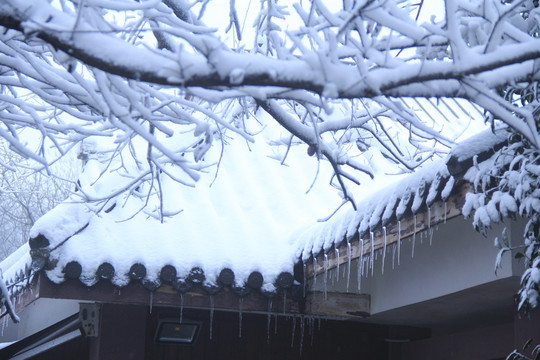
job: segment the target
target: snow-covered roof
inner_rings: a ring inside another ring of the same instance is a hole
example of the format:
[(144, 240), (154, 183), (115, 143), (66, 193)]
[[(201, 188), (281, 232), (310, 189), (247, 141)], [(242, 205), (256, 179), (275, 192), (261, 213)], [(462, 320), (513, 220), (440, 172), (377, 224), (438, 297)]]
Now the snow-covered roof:
[(457, 182), (468, 168), (493, 155), (494, 150), (502, 144), (508, 137), (507, 129), (500, 129), (494, 132), (488, 131), (477, 134), (455, 146), (451, 151), (447, 158), (438, 160), (397, 182), (382, 189), (365, 198), (357, 204), (357, 210), (352, 210), (336, 215), (331, 221), (314, 223), (296, 233), (297, 255), (304, 262), (321, 253), (325, 253), (338, 246), (347, 239), (351, 239), (356, 236), (361, 238), (392, 221), (398, 221), (408, 214), (415, 214), (428, 208), (436, 201), (446, 201), (456, 187)]
[[(230, 141), (221, 159), (217, 176), (212, 173), (202, 177), (193, 188), (164, 178), (161, 185), (167, 197), (163, 204), (164, 213), (175, 214), (160, 221), (154, 210), (159, 203), (149, 203), (144, 208), (146, 193), (116, 196), (110, 201), (96, 205), (80, 202), (76, 194), (55, 208), (37, 221), (30, 233), (34, 268), (44, 268), (48, 278), (58, 284), (71, 277), (79, 278), (84, 285), (91, 286), (104, 277), (120, 288), (139, 279), (150, 291), (166, 281), (182, 291), (199, 281), (210, 292), (218, 291), (223, 285), (230, 285), (241, 293), (246, 292), (246, 284), (269, 294), (274, 293), (278, 284), (283, 287), (291, 287), (293, 280), (292, 272), (295, 263), (296, 243), (290, 240), (290, 234), (299, 226), (310, 223), (327, 214), (329, 207), (337, 207), (340, 201), (335, 189), (328, 186), (330, 174), (322, 169), (316, 176), (316, 158), (305, 158), (305, 147), (290, 150), (285, 165), (271, 155), (272, 148), (262, 143), (248, 144), (244, 141)], [(102, 173), (102, 166), (109, 163), (96, 155), (87, 162), (81, 181), (83, 191), (95, 197), (101, 196), (103, 188), (109, 190), (121, 184), (126, 175), (119, 171)], [(307, 194), (315, 178), (315, 185)]]
[[(198, 282), (211, 294), (228, 286), (240, 296), (256, 288), (270, 297), (280, 288), (289, 288), (294, 282), (294, 265), (340, 244), (343, 240), (372, 230), (394, 219), (400, 219), (406, 214), (415, 213), (437, 201), (448, 199), (456, 183), (447, 163), (464, 164), (507, 139), (507, 131), (501, 130), (493, 134), (487, 131), (456, 146), (448, 158), (437, 161), (360, 201), (356, 210), (339, 212), (328, 221), (316, 221), (339, 205), (340, 199), (329, 190), (325, 169), (321, 169), (312, 189), (315, 165), (307, 161), (302, 149), (292, 149), (285, 166), (267, 153), (268, 147), (231, 141), (222, 157), (218, 176), (203, 177), (194, 188), (167, 181), (162, 184), (170, 198), (164, 199), (163, 207), (166, 213), (181, 213), (164, 219), (163, 223), (155, 217), (150, 204), (143, 208), (144, 196), (120, 195), (98, 206), (78, 201), (76, 194), (37, 221), (31, 232), (30, 250), (33, 270), (44, 270), (48, 278), (57, 284), (74, 277), (89, 287), (104, 278), (121, 287), (133, 281), (139, 281), (151, 291), (165, 283), (170, 283), (179, 291), (187, 291)], [(119, 171), (104, 174), (101, 167), (108, 161), (95, 156), (89, 160), (81, 177), (82, 188), (96, 198), (104, 188), (108, 191), (125, 180), (126, 175)], [(8, 259), (1, 264), (10, 282), (16, 281), (14, 275), (30, 263), (27, 247), (17, 251), (27, 253)]]

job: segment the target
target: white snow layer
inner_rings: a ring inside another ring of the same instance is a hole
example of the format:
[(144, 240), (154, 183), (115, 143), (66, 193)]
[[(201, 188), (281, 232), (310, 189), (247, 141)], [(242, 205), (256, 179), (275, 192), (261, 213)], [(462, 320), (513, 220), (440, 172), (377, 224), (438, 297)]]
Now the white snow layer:
[(495, 129), (495, 132), (488, 131), (484, 131), (472, 136), (469, 138), (459, 143), (459, 145), (453, 148), (450, 153), (450, 156), (454, 156), (459, 161), (469, 158), (491, 148), (497, 144), (502, 142), (508, 138), (508, 131), (506, 127)]
[[(357, 233), (363, 234), (373, 230), (383, 222), (387, 221), (393, 216), (400, 218), (408, 208), (414, 213), (425, 203), (430, 206), (440, 191), (440, 197), (444, 202), (449, 197), (456, 181), (449, 173), (446, 165), (447, 159), (442, 159), (426, 165), (412, 174), (366, 197), (357, 203), (357, 212), (352, 209), (336, 216), (329, 221), (324, 223), (320, 222), (309, 225), (295, 233), (295, 238), (298, 248), (296, 255), (306, 262), (313, 255), (317, 255), (322, 251), (326, 252), (335, 245), (339, 245), (344, 239), (349, 239)], [(490, 149), (508, 137), (508, 133), (504, 128), (493, 133), (489, 130), (477, 134), (457, 145), (451, 151), (449, 156), (455, 157), (460, 161), (472, 158), (477, 154)], [(445, 184), (442, 190), (437, 191), (442, 180)]]
[[(297, 255), (306, 261), (313, 255), (317, 255), (321, 251), (327, 251), (334, 245), (338, 245), (346, 238), (350, 238), (358, 232), (363, 233), (373, 230), (383, 221), (387, 221), (394, 213), (400, 216), (405, 212), (406, 206), (419, 208), (427, 195), (418, 196), (421, 185), (431, 184), (438, 176), (449, 178), (449, 174), (446, 167), (444, 159), (440, 159), (395, 183), (388, 186), (378, 191), (358, 202), (356, 212), (352, 209), (337, 215), (327, 222), (314, 223), (296, 232), (295, 236), (298, 246)], [(408, 196), (412, 196), (412, 200), (407, 200)], [(423, 191), (428, 193), (428, 188)]]
[[(235, 272), (237, 284), (243, 284), (252, 271), (262, 272), (266, 284), (270, 285), (282, 271), (292, 271), (293, 264), (300, 258), (307, 260), (311, 255), (330, 248), (356, 233), (369, 231), (392, 216), (400, 217), (407, 208), (419, 207), (424, 200), (432, 201), (435, 197), (433, 185), (445, 180), (442, 199), (449, 197), (454, 180), (448, 173), (444, 159), (436, 161), (363, 199), (357, 205), (357, 211), (343, 209), (326, 222), (315, 221), (341, 202), (328, 184), (331, 170), (322, 164), (314, 187), (307, 194), (316, 173), (316, 159), (306, 158), (303, 147), (293, 147), (288, 155), (285, 167), (276, 160), (265, 143), (246, 144), (242, 141), (231, 141), (224, 152), (216, 179), (213, 172), (202, 177), (194, 188), (164, 180), (165, 206), (181, 210), (180, 214), (165, 218), (164, 223), (140, 210), (142, 202), (138, 198), (116, 199), (117, 204), (112, 211), (97, 211), (95, 207), (69, 200), (58, 206), (36, 222), (31, 232), (32, 237), (42, 233), (50, 242), (51, 256), (59, 260), (57, 266), (46, 273), (52, 281), (60, 282), (64, 280), (63, 268), (69, 261), (78, 261), (82, 266), (81, 280), (88, 279), (88, 286), (94, 282), (96, 269), (106, 261), (115, 267), (117, 283), (128, 282), (127, 274), (132, 264), (141, 263), (147, 268), (147, 278), (157, 278), (160, 270), (165, 265), (175, 266), (179, 277), (186, 276), (193, 267), (202, 267), (209, 282), (215, 281), (222, 268), (230, 268)], [(487, 132), (453, 149), (452, 154), (464, 159), (491, 147), (502, 139), (503, 135)], [(6, 275), (6, 269), (20, 269), (29, 264), (28, 246), (26, 245), (0, 264)], [(100, 175), (100, 188), (108, 189), (125, 179), (114, 172), (110, 178)], [(90, 160), (85, 173), (90, 179), (81, 179), (82, 183), (92, 183), (91, 177), (99, 173), (99, 160)], [(421, 197), (419, 193), (421, 185), (426, 186)]]
[[(331, 208), (340, 205), (336, 190), (327, 185), (330, 177), (329, 168), (323, 165), (313, 188), (306, 194), (316, 176), (317, 159), (305, 157), (306, 147), (293, 147), (288, 155), (285, 166), (270, 156), (272, 149), (263, 143), (248, 144), (240, 139), (234, 139), (226, 145), (215, 182), (214, 177), (215, 166), (192, 188), (163, 179), (163, 189), (165, 210), (181, 213), (165, 218), (163, 223), (145, 213), (152, 210), (152, 204), (139, 213), (145, 199), (117, 197), (115, 209), (96, 212), (96, 206), (68, 200), (41, 218), (32, 229), (31, 236), (44, 235), (50, 242), (51, 256), (58, 259), (58, 265), (46, 274), (52, 281), (60, 282), (64, 280), (63, 268), (69, 261), (78, 261), (82, 266), (81, 280), (88, 279), (88, 286), (94, 282), (96, 269), (106, 261), (115, 267), (115, 283), (128, 282), (127, 274), (134, 263), (145, 264), (148, 279), (157, 278), (163, 265), (174, 265), (180, 278), (186, 276), (193, 267), (203, 268), (208, 281), (213, 282), (224, 267), (234, 271), (237, 283), (243, 284), (252, 271), (262, 272), (266, 284), (272, 283), (282, 271), (293, 271), (297, 244), (289, 240), (292, 232), (300, 225), (314, 222)], [(110, 188), (125, 178), (116, 173), (100, 175), (98, 182), (103, 189)], [(93, 175), (100, 174), (98, 159), (91, 159), (86, 166), (84, 175), (91, 179), (81, 179), (81, 184), (91, 184)], [(99, 197), (101, 190), (91, 194)], [(87, 227), (75, 235), (87, 223)], [(102, 207), (107, 210), (111, 204)], [(220, 150), (218, 145), (214, 151)]]

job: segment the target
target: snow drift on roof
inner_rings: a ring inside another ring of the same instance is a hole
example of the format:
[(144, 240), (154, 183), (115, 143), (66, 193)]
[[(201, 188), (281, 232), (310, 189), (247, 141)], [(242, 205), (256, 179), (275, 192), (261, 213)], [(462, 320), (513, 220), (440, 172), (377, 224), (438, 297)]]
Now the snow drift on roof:
[(306, 261), (322, 252), (326, 253), (335, 246), (339, 246), (343, 241), (357, 235), (361, 238), (367, 233), (387, 224), (390, 220), (400, 220), (407, 212), (415, 214), (425, 206), (429, 206), (438, 200), (446, 201), (450, 195), (456, 182), (454, 177), (449, 173), (447, 164), (450, 160), (459, 162), (469, 160), (479, 154), (490, 150), (508, 138), (508, 132), (504, 129), (499, 129), (494, 133), (488, 130), (474, 136), (453, 148), (449, 156), (426, 165), (421, 169), (397, 182), (384, 188), (361, 200), (357, 205), (357, 211), (351, 210), (337, 215), (328, 222), (314, 223), (295, 233), (297, 247), (296, 256)]
[[(147, 281), (150, 287), (158, 286), (166, 269), (175, 271), (167, 276), (183, 281), (199, 271), (205, 275), (198, 280), (214, 286), (226, 269), (233, 273), (235, 286), (243, 287), (255, 273), (261, 275), (264, 283), (256, 286), (271, 291), (282, 273), (292, 273), (294, 264), (300, 259), (305, 260), (340, 243), (346, 238), (365, 233), (394, 219), (400, 219), (407, 213), (414, 213), (438, 200), (447, 200), (455, 184), (444, 160), (434, 161), (418, 171), (361, 200), (356, 211), (343, 209), (325, 223), (316, 220), (338, 206), (340, 200), (328, 183), (331, 171), (322, 163), (314, 188), (308, 193), (316, 172), (316, 159), (306, 158), (303, 147), (293, 147), (287, 157), (286, 166), (281, 165), (266, 143), (247, 144), (243, 141), (229, 139), (218, 169), (218, 176), (214, 178), (214, 173), (207, 174), (192, 188), (177, 183), (166, 177), (162, 179), (164, 213), (174, 215), (160, 220), (155, 211), (160, 205), (154, 193), (145, 207), (147, 197), (144, 189), (135, 188), (130, 194), (115, 195), (115, 190), (133, 181), (127, 164), (110, 164), (106, 152), (111, 148), (90, 143), (91, 153), (80, 180), (82, 192), (92, 199), (101, 199), (113, 194), (108, 201), (83, 202), (75, 195), (39, 219), (31, 231), (31, 238), (45, 241), (40, 247), (46, 247), (49, 264), (46, 274), (53, 281), (59, 283), (73, 275), (89, 286), (106, 277), (119, 287), (135, 279)], [(507, 134), (500, 130), (495, 136), (488, 132), (453, 148), (451, 158), (467, 159), (504, 140)], [(211, 149), (217, 153), (206, 155), (219, 159), (219, 149)]]
[[(155, 215), (154, 209), (160, 203), (151, 202), (144, 208), (146, 197), (143, 189), (138, 189), (139, 196), (120, 195), (105, 203), (81, 203), (75, 195), (37, 221), (31, 232), (31, 237), (45, 236), (50, 250), (50, 263), (57, 261), (55, 267), (47, 272), (48, 278), (57, 283), (64, 281), (66, 275), (65, 266), (76, 261), (81, 267), (80, 279), (89, 286), (98, 281), (97, 270), (102, 264), (110, 264), (114, 269), (114, 277), (110, 281), (121, 287), (130, 281), (129, 273), (134, 264), (142, 264), (146, 271), (145, 279), (159, 281), (160, 272), (165, 265), (175, 267), (177, 278), (186, 278), (195, 267), (203, 270), (206, 283), (215, 284), (222, 269), (232, 269), (237, 284), (242, 286), (253, 272), (262, 273), (266, 287), (271, 287), (280, 273), (291, 272), (295, 262), (296, 243), (290, 240), (290, 235), (299, 225), (309, 223), (326, 214), (328, 208), (337, 207), (340, 201), (333, 188), (328, 186), (329, 170), (323, 166), (313, 189), (307, 193), (315, 176), (317, 166), (315, 158), (305, 158), (305, 148), (292, 148), (285, 165), (268, 156), (269, 147), (260, 143), (250, 144), (236, 139), (227, 143), (215, 181), (213, 172), (203, 176), (193, 189), (163, 177), (164, 212), (177, 215), (164, 218), (163, 224)], [(98, 198), (113, 188), (129, 180), (128, 174), (119, 171), (103, 173), (103, 167), (107, 162), (94, 157), (86, 164), (81, 183), (84, 192)]]

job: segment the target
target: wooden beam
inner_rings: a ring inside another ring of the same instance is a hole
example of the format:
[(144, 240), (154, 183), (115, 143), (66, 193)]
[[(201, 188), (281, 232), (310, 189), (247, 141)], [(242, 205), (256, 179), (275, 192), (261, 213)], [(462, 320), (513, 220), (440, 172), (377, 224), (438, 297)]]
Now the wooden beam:
[(140, 306), (112, 304), (105, 304), (101, 307), (100, 316), (100, 325), (97, 337), (89, 338), (89, 360), (114, 360), (119, 359), (144, 360), (145, 354), (147, 319), (147, 309)]
[[(446, 202), (438, 201), (424, 211), (415, 215), (410, 215), (405, 217), (400, 221), (395, 220), (386, 225), (385, 227), (379, 226), (373, 232), (373, 242), (370, 236), (363, 238), (363, 242), (356, 236), (350, 241), (351, 249), (351, 260), (358, 259), (361, 255), (365, 256), (371, 253), (373, 244), (373, 251), (377, 250), (395, 243), (399, 240), (404, 240), (413, 235), (456, 217), (461, 215), (466, 193), (470, 191), (471, 187), (470, 183), (463, 183)], [(338, 259), (334, 250), (327, 253), (327, 260), (326, 262), (323, 253), (318, 254), (316, 263), (312, 261), (306, 264), (306, 278), (310, 278), (323, 272), (338, 267)], [(347, 254), (347, 244), (345, 241), (338, 247), (339, 257), (339, 265), (347, 263), (348, 259)]]
[(322, 292), (312, 292), (307, 294), (306, 299), (306, 306), (305, 313), (308, 315), (312, 315), (326, 318), (347, 319), (353, 319), (358, 320), (370, 316), (370, 295), (366, 294), (338, 293), (327, 293), (326, 295)]
[(210, 295), (201, 288), (197, 286), (185, 294), (181, 294), (170, 285), (163, 285), (154, 292), (150, 292), (139, 283), (133, 282), (122, 288), (117, 288), (107, 280), (102, 280), (90, 288), (86, 286), (76, 279), (68, 280), (61, 284), (55, 284), (48, 280), (45, 275), (40, 274), (40, 285), (39, 289), (40, 297), (47, 298), (76, 299), (86, 301), (94, 301), (106, 303), (115, 303), (152, 306), (177, 307), (183, 306), (188, 308), (211, 309), (229, 311), (239, 311), (241, 306), (242, 312), (297, 314), (301, 313), (299, 303), (281, 294), (269, 299), (264, 296), (259, 292), (255, 291), (241, 298), (227, 288), (214, 295)]

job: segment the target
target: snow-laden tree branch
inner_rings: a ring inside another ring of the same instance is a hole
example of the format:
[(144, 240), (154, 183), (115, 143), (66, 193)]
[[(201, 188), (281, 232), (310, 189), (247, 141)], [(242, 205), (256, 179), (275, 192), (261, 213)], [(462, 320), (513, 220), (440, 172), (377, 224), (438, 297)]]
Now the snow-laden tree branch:
[[(506, 66), (520, 64), (513, 71), (512, 80), (537, 79), (533, 61), (540, 56), (540, 40), (521, 33), (520, 39), (486, 52), (482, 46), (474, 47), (460, 46), (460, 61), (439, 61), (426, 58), (421, 61), (385, 61), (381, 64), (365, 57), (365, 53), (379, 48), (376, 44), (369, 46), (353, 39), (347, 41), (343, 31), (353, 20), (343, 18), (343, 13), (319, 17), (319, 23), (327, 22), (323, 35), (332, 35), (335, 48), (329, 48), (330, 43), (318, 34), (312, 37), (321, 45), (321, 49), (308, 49), (301, 43), (289, 48), (280, 45), (277, 58), (258, 54), (234, 52), (210, 34), (211, 29), (188, 25), (178, 19), (168, 26), (178, 25), (176, 29), (165, 27), (160, 30), (184, 40), (197, 49), (197, 53), (181, 47), (171, 52), (156, 50), (127, 42), (109, 34), (120, 30), (104, 30), (94, 27), (82, 20), (76, 22), (76, 15), (62, 12), (43, 1), (14, 1), (5, 3), (0, 10), (0, 21), (4, 27), (18, 30), (32, 37), (37, 37), (88, 65), (126, 78), (170, 86), (215, 88), (219, 87), (234, 88), (246, 86), (268, 87), (272, 86), (305, 90), (335, 98), (361, 98), (379, 95), (394, 96), (457, 96), (468, 97), (461, 88), (462, 82), (466, 77), (481, 75), (481, 81), (495, 87), (508, 83)], [(409, 36), (411, 41), (422, 44), (416, 48), (430, 48), (430, 37), (438, 38), (445, 32), (450, 44), (455, 36), (448, 31), (461, 31), (457, 29), (443, 30), (445, 24), (431, 24), (432, 31), (384, 12), (385, 8), (394, 6), (374, 1), (367, 9), (358, 12), (356, 22), (363, 18), (380, 20), (382, 25), (403, 33), (395, 37)], [(159, 8), (145, 14), (148, 20), (157, 21)], [(295, 41), (301, 41), (303, 34), (287, 34)], [(458, 19), (462, 11), (455, 10), (450, 19)], [(352, 58), (360, 67), (340, 60)], [(359, 69), (377, 64), (364, 73)], [(391, 50), (385, 48), (376, 52), (387, 53)], [(313, 6), (324, 7), (321, 2), (315, 2)], [(415, 85), (412, 90), (406, 85)], [(401, 17), (406, 16), (399, 10)]]
[[(1, 136), (9, 142), (13, 150), (36, 162), (36, 168), (48, 171), (48, 165), (92, 136), (111, 139), (110, 154), (120, 159), (119, 168), (128, 167), (124, 154), (129, 152), (139, 173), (111, 193), (132, 192), (143, 183), (155, 183), (157, 169), (190, 186), (211, 163), (205, 161), (205, 152), (233, 131), (251, 142), (256, 138), (243, 123), (261, 107), (282, 127), (308, 146), (310, 152), (331, 163), (345, 200), (353, 199), (349, 186), (360, 182), (361, 175), (374, 173), (360, 155), (374, 145), (401, 171), (411, 171), (429, 157), (452, 144), (452, 139), (443, 138), (439, 130), (450, 125), (421, 119), (402, 101), (403, 97), (454, 97), (474, 101), (486, 111), (489, 118), (503, 120), (537, 148), (540, 143), (533, 106), (518, 106), (500, 91), (509, 84), (531, 84), (539, 79), (540, 42), (538, 35), (540, 11), (532, 0), (507, 2), (445, 1), (444, 17), (422, 20), (423, 5), (400, 1), (356, 1), (328, 2), (317, 0), (287, 6), (276, 0), (262, 0), (252, 28), (245, 28), (236, 2), (230, 2), (228, 31), (234, 32), (233, 43), (203, 21), (208, 7), (219, 3), (179, 0), (116, 1), (108, 0), (7, 0), (0, 4), (0, 85)], [(134, 151), (140, 141), (152, 150), (146, 155)], [(81, 189), (88, 199), (106, 199), (107, 195), (93, 196)], [(397, 134), (409, 133), (406, 146)], [(166, 170), (171, 165), (180, 172)], [(238, 41), (252, 37), (242, 45)], [(34, 147), (36, 137), (41, 145)]]
[[(241, 12), (240, 0), (230, 1), (219, 15), (227, 17), (226, 29), (216, 29), (207, 16), (211, 8), (223, 5), (218, 0), (4, 0), (0, 2), (0, 135), (9, 145), (10, 150), (29, 160), (24, 166), (44, 174), (54, 172), (53, 164), (76, 148), (86, 163), (84, 180), (78, 183), (74, 199), (85, 201), (99, 213), (134, 198), (141, 204), (140, 211), (159, 219), (176, 213), (164, 206), (167, 186), (172, 180), (190, 187), (206, 172), (219, 169), (220, 159), (210, 158), (209, 151), (216, 146), (226, 152), (228, 142), (240, 138), (247, 142), (264, 141), (260, 133), (276, 125), (287, 134), (273, 139), (271, 144), (288, 148), (279, 160), (283, 163), (291, 146), (306, 146), (308, 154), (330, 163), (335, 175), (331, 183), (339, 188), (343, 201), (354, 205), (355, 186), (366, 176), (376, 175), (380, 161), (392, 164), (395, 173), (410, 172), (433, 156), (446, 151), (458, 135), (445, 136), (454, 125), (446, 114), (454, 112), (448, 104), (459, 97), (481, 106), (485, 120), (506, 122), (523, 139), (520, 160), (485, 179), (497, 192), (487, 200), (478, 194), (474, 224), (488, 226), (490, 219), (484, 208), (512, 204), (531, 219), (525, 239), (526, 270), (521, 293), (521, 304), (536, 306), (539, 292), (538, 197), (536, 188), (521, 189), (505, 180), (528, 177), (537, 184), (539, 147), (540, 11), (537, 0), (444, 0), (444, 14), (429, 14), (428, 1), (384, 0), (303, 1), (291, 5), (275, 0), (261, 0), (258, 13), (251, 17)], [(431, 98), (432, 115), (416, 98)], [(14, 164), (5, 162), (6, 171), (13, 171)], [(453, 121), (468, 121), (456, 116)]]

